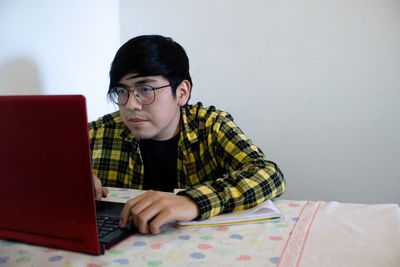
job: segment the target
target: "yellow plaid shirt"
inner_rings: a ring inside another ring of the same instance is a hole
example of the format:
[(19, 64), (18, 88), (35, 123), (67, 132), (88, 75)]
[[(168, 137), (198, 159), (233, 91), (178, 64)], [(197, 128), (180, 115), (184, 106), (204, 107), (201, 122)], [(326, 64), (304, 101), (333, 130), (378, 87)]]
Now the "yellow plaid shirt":
[[(181, 108), (180, 137), (178, 144), (177, 165), (177, 180), (178, 188), (187, 189), (179, 193), (190, 197), (198, 204), (200, 211), (200, 219), (205, 219), (223, 213), (242, 210), (259, 204), (266, 200), (281, 195), (285, 190), (285, 183), (283, 175), (275, 163), (267, 160), (262, 152), (248, 139), (234, 122), (230, 114), (217, 110), (213, 106), (206, 108), (200, 103), (189, 105)], [(138, 189), (143, 189), (144, 169), (139, 146), (140, 140), (136, 139), (125, 125), (118, 111), (114, 112), (89, 123), (89, 132), (93, 171), (99, 178), (105, 182), (105, 186)]]

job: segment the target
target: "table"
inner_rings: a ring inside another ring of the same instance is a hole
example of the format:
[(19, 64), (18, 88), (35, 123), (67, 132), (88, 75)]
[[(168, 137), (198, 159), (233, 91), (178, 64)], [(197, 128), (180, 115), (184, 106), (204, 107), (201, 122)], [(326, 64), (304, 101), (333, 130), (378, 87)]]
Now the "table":
[[(14, 242), (0, 240), (0, 266), (61, 266), (65, 267), (80, 266), (90, 267), (111, 266), (240, 266), (400, 266), (400, 210), (398, 204), (380, 204), (372, 205), (317, 201), (274, 200), (274, 204), (286, 217), (278, 223), (264, 222), (232, 226), (202, 227), (179, 229), (172, 223), (165, 225), (161, 234), (153, 235), (135, 234), (107, 251), (104, 256), (95, 256)], [(139, 194), (137, 190), (110, 188), (108, 200), (125, 202), (134, 195)]]

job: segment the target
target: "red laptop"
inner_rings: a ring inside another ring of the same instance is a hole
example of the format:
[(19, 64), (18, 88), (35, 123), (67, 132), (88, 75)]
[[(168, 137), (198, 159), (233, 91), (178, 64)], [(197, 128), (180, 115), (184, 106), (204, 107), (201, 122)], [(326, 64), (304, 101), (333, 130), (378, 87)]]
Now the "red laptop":
[[(23, 242), (98, 255), (104, 253), (104, 249), (111, 246), (134, 232), (131, 225), (127, 228), (121, 229), (117, 226), (120, 212), (124, 204), (107, 202), (95, 202), (91, 166), (85, 98), (80, 95), (58, 96), (45, 96), (0, 96), (0, 239), (8, 239)], [(96, 213), (96, 206), (102, 210)]]

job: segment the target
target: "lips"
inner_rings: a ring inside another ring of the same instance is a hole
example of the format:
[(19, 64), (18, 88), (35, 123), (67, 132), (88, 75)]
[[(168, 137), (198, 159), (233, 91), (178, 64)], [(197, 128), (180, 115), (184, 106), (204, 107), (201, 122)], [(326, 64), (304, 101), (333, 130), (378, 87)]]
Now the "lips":
[(147, 120), (136, 118), (128, 120), (131, 122), (142, 122)]
[(126, 124), (131, 126), (133, 127), (140, 126), (151, 120), (151, 116), (147, 114), (141, 114), (134, 112), (131, 113), (124, 116), (124, 120)]
[(130, 117), (132, 118), (128, 118), (127, 121), (130, 124), (136, 126), (141, 125), (148, 121), (148, 119), (137, 117)]

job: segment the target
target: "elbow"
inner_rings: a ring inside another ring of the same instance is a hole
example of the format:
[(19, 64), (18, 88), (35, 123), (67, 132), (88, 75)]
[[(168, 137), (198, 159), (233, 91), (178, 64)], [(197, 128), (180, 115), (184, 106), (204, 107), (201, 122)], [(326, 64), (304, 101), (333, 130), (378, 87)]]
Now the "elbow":
[(266, 198), (268, 199), (275, 198), (280, 196), (285, 192), (286, 188), (286, 184), (285, 180), (284, 175), (280, 169), (274, 162), (268, 161), (267, 160), (267, 164), (264, 169), (266, 172)]
[(279, 197), (280, 196), (285, 192), (286, 188), (286, 182), (284, 176), (284, 175), (277, 165), (275, 163), (275, 171), (273, 181), (274, 186), (276, 190), (273, 191), (275, 191), (273, 195), (274, 195), (273, 198)]

